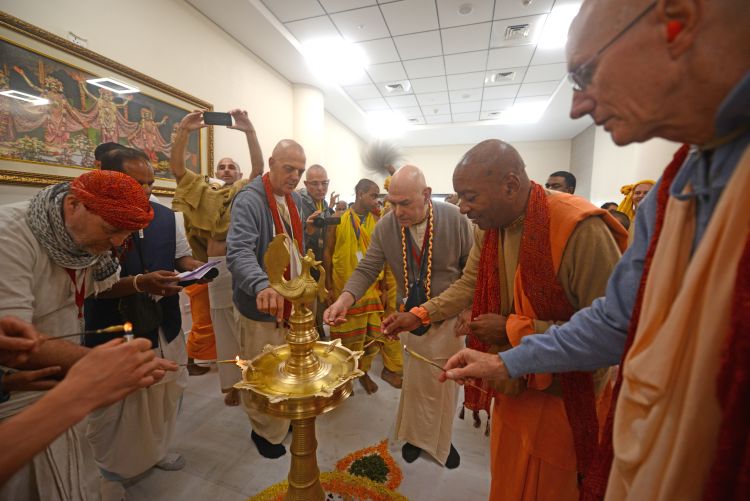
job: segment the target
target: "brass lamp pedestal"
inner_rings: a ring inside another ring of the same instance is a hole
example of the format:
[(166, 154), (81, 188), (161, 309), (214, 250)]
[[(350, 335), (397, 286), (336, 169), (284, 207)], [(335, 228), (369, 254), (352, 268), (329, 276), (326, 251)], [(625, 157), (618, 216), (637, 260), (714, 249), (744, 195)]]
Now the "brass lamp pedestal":
[[(264, 258), (271, 287), (293, 304), (285, 345), (264, 347), (263, 352), (247, 362), (238, 362), (242, 370), (243, 379), (234, 388), (249, 391), (252, 403), (261, 411), (270, 415), (291, 420), (293, 427), (291, 450), (292, 458), (288, 480), (289, 486), (285, 499), (289, 501), (324, 501), (316, 455), (315, 419), (317, 415), (330, 411), (352, 394), (352, 380), (364, 374), (357, 368), (362, 352), (354, 352), (341, 345), (340, 340), (321, 342), (316, 329), (314, 315), (307, 306), (318, 296), (321, 301), (328, 295), (325, 286), (325, 271), (310, 251), (301, 259), (302, 271), (298, 277), (288, 282), (282, 277), (290, 258), (286, 234), (279, 234), (270, 244)], [(311, 267), (319, 269), (322, 277), (316, 282), (310, 274)]]

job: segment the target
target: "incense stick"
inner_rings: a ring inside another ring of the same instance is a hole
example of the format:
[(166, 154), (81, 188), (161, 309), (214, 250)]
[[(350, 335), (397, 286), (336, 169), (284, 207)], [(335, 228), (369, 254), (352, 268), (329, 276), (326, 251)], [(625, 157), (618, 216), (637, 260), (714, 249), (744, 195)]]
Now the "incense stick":
[[(436, 362), (420, 354), (415, 352), (409, 348), (404, 344), (404, 348), (407, 353), (417, 359), (430, 365), (435, 367), (444, 372), (446, 372), (442, 366)], [(468, 386), (476, 389), (484, 393), (489, 393), (488, 391), (474, 384), (464, 381), (464, 386)]]
[(86, 335), (92, 335), (108, 333), (125, 332), (126, 335), (132, 333), (132, 327), (128, 328), (128, 324), (122, 324), (120, 325), (114, 325), (109, 327), (93, 330), (84, 331), (76, 333), (53, 337), (48, 338), (47, 340), (55, 340), (64, 339), (83, 336)]

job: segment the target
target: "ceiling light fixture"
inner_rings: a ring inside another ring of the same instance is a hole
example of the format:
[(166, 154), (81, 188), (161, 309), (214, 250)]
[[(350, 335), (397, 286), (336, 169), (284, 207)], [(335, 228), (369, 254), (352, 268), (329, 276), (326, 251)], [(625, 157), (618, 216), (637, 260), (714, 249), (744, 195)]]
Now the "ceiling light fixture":
[(29, 103), (35, 106), (48, 104), (50, 100), (44, 98), (23, 92), (15, 90), (8, 90), (0, 92), (0, 95), (15, 99)]
[(502, 124), (516, 125), (519, 124), (532, 124), (537, 122), (541, 119), (549, 104), (549, 100), (542, 101), (530, 102), (519, 104), (515, 104), (507, 110), (500, 112), (496, 122)]
[(458, 10), (458, 14), (464, 16), (471, 14), (473, 12), (474, 8), (473, 4), (469, 3), (464, 3), (459, 6)]
[(544, 50), (559, 49), (565, 46), (567, 41), (568, 32), (570, 25), (580, 9), (580, 1), (573, 3), (568, 3), (561, 5), (555, 7), (548, 16), (538, 43), (538, 48)]
[(117, 94), (128, 94), (141, 92), (138, 88), (109, 77), (90, 79), (85, 81), (90, 84), (110, 91)]
[(319, 80), (333, 83), (346, 84), (356, 82), (364, 75), (364, 70), (368, 63), (367, 58), (363, 50), (354, 44), (337, 37), (311, 40), (303, 45), (303, 54), (310, 68)]

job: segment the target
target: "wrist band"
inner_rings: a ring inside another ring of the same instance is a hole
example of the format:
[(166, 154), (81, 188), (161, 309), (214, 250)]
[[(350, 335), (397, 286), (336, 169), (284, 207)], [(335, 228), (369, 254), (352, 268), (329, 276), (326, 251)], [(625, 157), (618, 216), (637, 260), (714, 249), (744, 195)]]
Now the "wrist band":
[(136, 292), (144, 292), (143, 290), (138, 287), (137, 282), (138, 278), (142, 276), (142, 274), (138, 274), (134, 276), (132, 285)]
[(409, 314), (410, 313), (416, 316), (420, 319), (422, 326), (431, 324), (428, 311), (424, 308), (418, 305), (418, 307), (414, 307), (409, 310)]

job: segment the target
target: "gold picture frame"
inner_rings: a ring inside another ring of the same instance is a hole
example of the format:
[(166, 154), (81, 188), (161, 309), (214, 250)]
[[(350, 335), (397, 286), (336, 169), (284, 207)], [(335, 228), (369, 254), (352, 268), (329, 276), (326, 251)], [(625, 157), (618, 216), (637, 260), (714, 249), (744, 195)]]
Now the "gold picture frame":
[[(93, 148), (96, 143), (110, 140), (138, 148), (150, 155), (156, 174), (154, 194), (170, 196), (174, 194), (175, 181), (168, 168), (168, 159), (171, 146), (170, 131), (185, 114), (195, 109), (213, 110), (213, 106), (207, 102), (6, 13), (0, 13), (0, 91), (12, 89), (48, 99), (49, 103), (38, 107), (0, 95), (0, 183), (33, 186), (44, 186), (68, 180), (93, 167)], [(191, 136), (187, 157), (188, 168), (203, 175), (212, 175), (213, 157), (213, 127), (208, 127)], [(110, 77), (141, 90), (129, 98), (96, 87), (85, 81), (92, 77)]]

